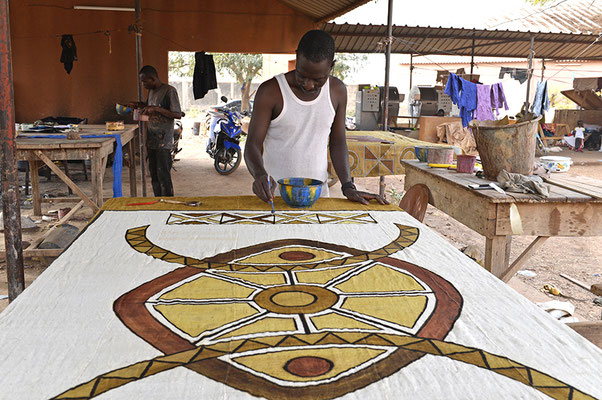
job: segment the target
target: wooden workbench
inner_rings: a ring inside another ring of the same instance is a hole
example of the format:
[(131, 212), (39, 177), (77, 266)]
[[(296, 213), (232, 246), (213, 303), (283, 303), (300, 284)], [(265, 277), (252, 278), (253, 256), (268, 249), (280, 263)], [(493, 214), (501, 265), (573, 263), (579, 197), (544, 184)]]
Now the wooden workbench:
[[(461, 174), (451, 170), (431, 168), (425, 163), (411, 160), (402, 160), (406, 170), (405, 185), (406, 190), (417, 184), (424, 184), (430, 188), (429, 203), (465, 225), (486, 237), (485, 267), (495, 275), (506, 281), (523, 265), (531, 253), (541, 246), (548, 237), (555, 236), (577, 237), (602, 235), (602, 181), (561, 173), (553, 174), (548, 181), (550, 185), (550, 196), (546, 198), (533, 195), (513, 193), (502, 194), (492, 190), (473, 190), (468, 188), (469, 184), (489, 182), (470, 174)], [(509, 266), (509, 261), (512, 235), (516, 234), (537, 236), (530, 246)], [(522, 233), (513, 232), (511, 225), (510, 209), (513, 204), (517, 207), (522, 225)]]
[[(103, 182), (108, 156), (113, 152), (115, 140), (111, 135), (104, 138), (85, 138), (73, 140), (54, 138), (26, 138), (26, 136), (37, 135), (44, 135), (43, 133), (37, 134), (19, 133), (17, 140), (17, 159), (28, 161), (30, 167), (34, 215), (42, 215), (38, 170), (42, 163), (46, 164), (64, 182), (80, 197), (60, 199), (63, 201), (82, 201), (96, 212), (103, 203)], [(91, 160), (91, 170), (92, 196), (85, 193), (64, 173), (52, 162), (57, 160)], [(120, 135), (124, 153), (128, 154), (129, 160), (135, 160), (134, 138), (136, 134), (137, 125), (127, 125), (123, 131), (111, 131), (110, 133)], [(81, 127), (80, 135), (101, 135), (107, 132), (105, 125), (86, 125)], [(130, 178), (130, 196), (137, 196), (135, 162), (129, 162)]]

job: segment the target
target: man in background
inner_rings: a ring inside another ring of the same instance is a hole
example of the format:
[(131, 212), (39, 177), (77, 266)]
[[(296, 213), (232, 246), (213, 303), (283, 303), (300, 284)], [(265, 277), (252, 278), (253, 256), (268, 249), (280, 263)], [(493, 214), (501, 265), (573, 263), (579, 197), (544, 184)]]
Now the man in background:
[(160, 80), (157, 71), (154, 67), (147, 65), (142, 68), (139, 73), (139, 78), (144, 88), (149, 91), (146, 103), (134, 103), (135, 107), (142, 108), (142, 113), (149, 116), (147, 124), (147, 149), (149, 168), (153, 190), (155, 197), (164, 196), (173, 196), (174, 194), (171, 176), (172, 158), (171, 153), (174, 142), (174, 120), (183, 117), (176, 89)]

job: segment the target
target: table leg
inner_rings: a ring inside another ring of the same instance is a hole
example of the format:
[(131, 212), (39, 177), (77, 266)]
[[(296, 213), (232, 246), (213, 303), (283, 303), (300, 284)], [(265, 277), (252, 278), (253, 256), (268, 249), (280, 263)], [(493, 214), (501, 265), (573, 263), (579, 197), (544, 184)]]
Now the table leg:
[(385, 193), (385, 189), (386, 185), (385, 182), (385, 178), (384, 176), (380, 176), (379, 179), (379, 195), (384, 198)]
[(93, 202), (99, 206), (101, 206), (103, 201), (102, 196), (102, 184), (103, 178), (102, 163), (102, 159), (99, 154), (96, 154), (91, 157), (91, 175), (92, 193), (92, 198)]
[(128, 143), (127, 147), (129, 163), (130, 190), (130, 197), (137, 197), (136, 167), (135, 158), (135, 147), (134, 138)]
[(541, 247), (548, 238), (544, 236), (539, 236), (521, 253), (505, 272), (500, 277), (504, 282), (508, 282), (520, 268), (522, 268), (526, 262), (535, 251)]
[(485, 259), (485, 268), (490, 272), (497, 277), (501, 277), (504, 272), (508, 269), (510, 254), (512, 235), (506, 236), (494, 236), (491, 238), (486, 238)]
[(30, 175), (32, 189), (33, 211), (34, 216), (42, 216), (41, 205), (40, 190), (39, 186), (38, 161), (29, 161), (29, 165)]

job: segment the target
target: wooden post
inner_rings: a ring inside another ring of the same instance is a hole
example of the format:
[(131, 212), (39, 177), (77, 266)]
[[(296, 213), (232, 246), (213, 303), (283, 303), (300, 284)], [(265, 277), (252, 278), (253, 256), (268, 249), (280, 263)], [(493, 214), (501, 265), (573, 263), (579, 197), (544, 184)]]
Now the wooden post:
[(0, 156), (0, 173), (4, 230), (4, 238), (6, 253), (7, 273), (9, 301), (13, 301), (24, 289), (23, 251), (22, 247), (20, 202), (16, 153), (16, 136), (14, 106), (14, 95), (12, 69), (12, 59), (10, 37), (9, 14), (9, 0), (0, 0), (0, 145), (1, 149)]
[[(135, 0), (135, 25), (136, 29), (134, 31), (136, 39), (136, 56), (137, 64), (136, 79), (138, 83), (138, 101), (143, 102), (143, 95), (142, 84), (139, 77), (139, 72), (143, 65), (142, 50), (142, 32), (140, 28), (141, 24), (141, 0)], [(146, 188), (146, 140), (144, 128), (144, 122), (139, 121), (138, 126), (139, 147), (142, 190), (142, 196), (146, 197), (147, 193)]]
[(545, 59), (542, 58), (541, 61), (541, 82), (543, 82), (545, 73)]

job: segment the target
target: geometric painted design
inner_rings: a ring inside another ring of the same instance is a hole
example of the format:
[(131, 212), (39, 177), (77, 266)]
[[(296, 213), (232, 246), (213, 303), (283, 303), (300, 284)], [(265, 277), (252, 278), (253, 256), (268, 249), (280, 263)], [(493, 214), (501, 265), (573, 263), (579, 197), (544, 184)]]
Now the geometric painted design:
[(252, 225), (275, 224), (375, 224), (376, 222), (372, 216), (366, 212), (324, 212), (314, 213), (277, 211), (276, 213), (256, 212), (205, 212), (201, 213), (195, 212), (186, 213), (170, 214), (167, 223), (169, 225), (196, 225), (200, 224), (211, 225), (223, 225), (246, 224)]
[[(353, 392), (391, 375), (427, 354), (447, 358), (479, 367), (518, 381), (556, 399), (594, 399), (577, 389), (551, 376), (504, 357), (445, 340), (462, 310), (462, 297), (453, 285), (433, 272), (391, 256), (416, 242), (419, 233), (416, 228), (397, 225), (400, 233), (397, 239), (376, 250), (367, 251), (311, 240), (283, 239), (238, 249), (201, 260), (178, 255), (152, 243), (146, 237), (147, 226), (129, 230), (125, 237), (134, 250), (165, 261), (179, 263), (190, 260), (194, 266), (186, 265), (144, 284), (120, 297), (114, 304), (114, 309), (122, 322), (133, 332), (165, 355), (113, 370), (64, 392), (55, 399), (88, 399), (123, 385), (169, 369), (183, 367), (254, 396), (272, 399), (329, 399)], [(318, 255), (324, 255), (321, 259), (311, 260)]]

